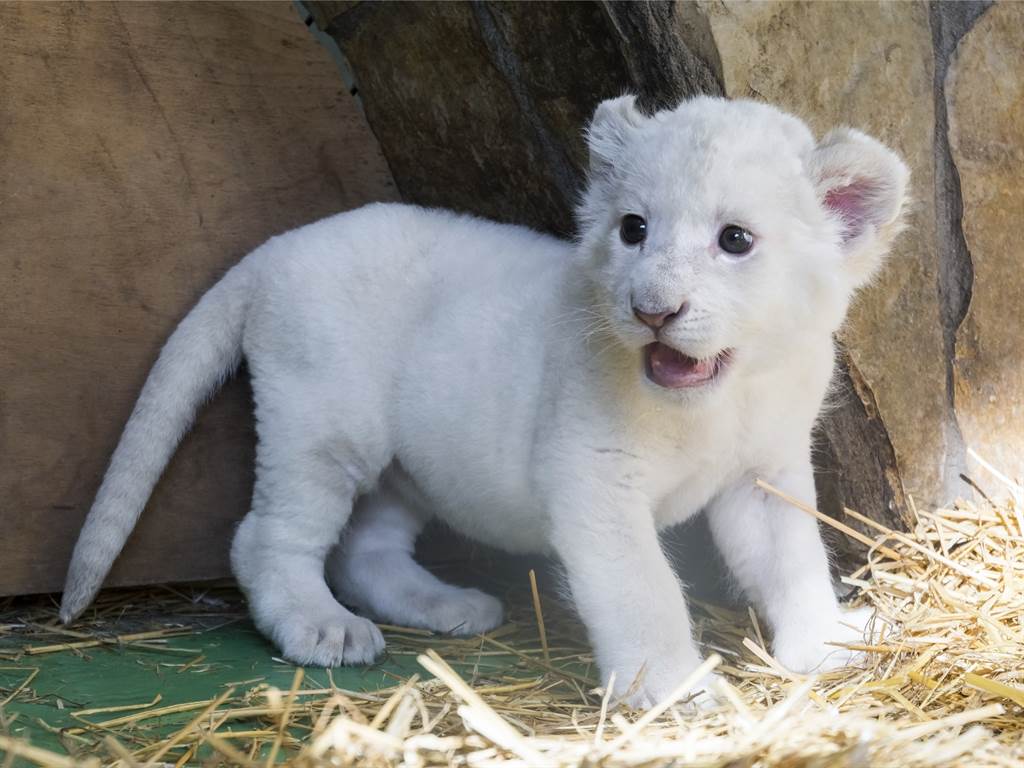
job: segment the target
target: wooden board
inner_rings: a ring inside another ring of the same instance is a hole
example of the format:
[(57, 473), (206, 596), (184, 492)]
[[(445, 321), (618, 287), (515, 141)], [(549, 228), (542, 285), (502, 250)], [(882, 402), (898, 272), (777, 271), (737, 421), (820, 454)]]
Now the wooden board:
[[(142, 382), (164, 339), (192, 304), (230, 265), (273, 233), (370, 201), (396, 198), (386, 164), (328, 54), (314, 40), (289, 2), (271, 3), (6, 3), (0, 4), (0, 595), (60, 589), (75, 537)], [(245, 378), (230, 385), (203, 413), (170, 466), (108, 584), (217, 577), (227, 574), (227, 543), (235, 522), (247, 508), (251, 487), (252, 432)]]

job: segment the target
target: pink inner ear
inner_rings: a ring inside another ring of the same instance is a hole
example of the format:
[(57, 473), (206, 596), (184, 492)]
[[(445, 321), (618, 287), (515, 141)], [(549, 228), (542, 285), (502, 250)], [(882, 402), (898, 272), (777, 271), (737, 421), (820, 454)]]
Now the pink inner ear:
[(831, 189), (826, 192), (824, 200), (825, 206), (838, 215), (842, 219), (844, 226), (843, 241), (847, 242), (857, 237), (864, 232), (867, 224), (871, 223), (872, 206), (876, 192), (875, 185), (866, 180), (859, 179), (849, 184)]

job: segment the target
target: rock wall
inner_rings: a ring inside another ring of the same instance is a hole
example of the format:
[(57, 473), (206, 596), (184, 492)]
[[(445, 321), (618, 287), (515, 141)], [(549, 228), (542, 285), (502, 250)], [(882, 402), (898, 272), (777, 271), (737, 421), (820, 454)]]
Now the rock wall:
[(967, 458), (968, 445), (1015, 476), (1024, 475), (1023, 374), (1018, 348), (1022, 335), (1018, 259), (1011, 241), (1022, 212), (1021, 100), (1023, 5), (979, 2), (747, 2), (700, 0), (695, 3), (576, 3), (388, 5), (341, 2), (311, 3), (318, 24), (334, 38), (351, 65), (355, 83), (402, 195), (412, 201), (449, 206), (566, 234), (585, 162), (578, 134), (597, 101), (625, 90), (636, 90), (651, 107), (699, 92), (768, 100), (802, 116), (819, 133), (843, 123), (876, 135), (900, 151), (912, 169), (914, 199), (907, 228), (882, 276), (861, 295), (839, 340), (844, 351), (836, 406), (824, 420), (818, 442), (820, 505), (839, 516), (845, 504), (896, 526), (909, 517), (908, 493), (923, 507), (970, 493), (962, 473), (987, 484)]
[(1020, 353), (1024, 329), (1020, 259), (1012, 239), (1024, 215), (1024, 8), (1016, 3), (749, 3), (702, 0), (699, 7), (711, 26), (728, 95), (764, 98), (799, 113), (819, 132), (841, 122), (875, 134), (902, 152), (912, 169), (914, 202), (907, 228), (881, 278), (857, 301), (841, 339), (855, 368), (865, 402), (872, 401), (894, 451), (901, 485), (924, 506), (970, 494), (962, 473), (993, 491), (992, 479), (967, 457), (969, 447), (1013, 477), (1024, 477), (1024, 366)]
[(964, 319), (957, 329), (952, 362), (955, 412), (966, 444), (1010, 477), (1024, 479), (1024, 256), (1015, 236), (1024, 221), (1024, 3), (1001, 3), (984, 14), (960, 42), (946, 76), (945, 93), (950, 145), (962, 192), (962, 228), (972, 276)]
[[(1013, 420), (1012, 404), (992, 405), (1013, 390), (1023, 373), (1006, 346), (993, 339), (979, 359), (976, 343), (969, 353), (962, 323), (972, 293), (973, 251), (963, 242), (960, 165), (950, 154), (952, 115), (947, 119), (947, 71), (952, 79), (964, 64), (951, 61), (960, 44), (971, 50), (988, 48), (989, 22), (975, 28), (978, 17), (1019, 15), (1019, 7), (990, 8), (988, 3), (749, 3), (702, 0), (699, 7), (709, 22), (722, 65), (725, 88), (729, 96), (767, 99), (803, 116), (819, 133), (840, 122), (874, 134), (900, 151), (912, 169), (913, 202), (906, 233), (901, 237), (883, 275), (861, 295), (839, 340), (848, 353), (851, 382), (868, 419), (840, 415), (823, 423), (823, 449), (833, 451), (839, 498), (851, 506), (866, 494), (890, 493), (889, 506), (900, 507), (902, 489), (925, 507), (970, 493), (960, 475), (968, 470), (967, 444), (1020, 474), (1021, 465), (1006, 454), (1023, 456), (1024, 426), (996, 429), (992, 419)], [(1014, 104), (1011, 84), (992, 105), (991, 73), (971, 62), (978, 125)], [(859, 462), (885, 456), (889, 445), (896, 459), (887, 481), (872, 488), (850, 487), (863, 481), (865, 472), (851, 469)], [(986, 309), (1003, 315), (1010, 306), (1006, 295), (973, 302), (989, 332), (1008, 339), (985, 318)], [(1007, 54), (995, 64), (1019, 87), (1021, 56)], [(872, 422), (882, 428), (848, 446), (849, 427)], [(967, 225), (982, 200), (967, 201)], [(998, 383), (992, 371), (997, 356), (1004, 378)], [(859, 403), (848, 398), (841, 410), (857, 410)], [(996, 206), (1009, 216), (1008, 200)], [(1004, 35), (1014, 24), (1009, 20), (1002, 24)]]
[(674, 103), (687, 96), (722, 90), (712, 67), (686, 46), (686, 38), (676, 30), (674, 6), (666, 4), (627, 3), (610, 7), (600, 3), (390, 3), (322, 2), (307, 4), (319, 27), (336, 40), (355, 75), (355, 88), (386, 157), (403, 200), (473, 212), (487, 218), (529, 225), (565, 236), (573, 232), (573, 209), (588, 160), (581, 135), (597, 101), (631, 91), (641, 95), (649, 108)]

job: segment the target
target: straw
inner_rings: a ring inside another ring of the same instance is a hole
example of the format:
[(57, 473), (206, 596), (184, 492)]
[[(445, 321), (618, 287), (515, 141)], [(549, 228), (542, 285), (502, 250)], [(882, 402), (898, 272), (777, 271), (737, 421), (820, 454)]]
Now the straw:
[(529, 576), (534, 610), (536, 618), (539, 637), (543, 653), (544, 662), (550, 664), (550, 657), (539, 592), (538, 589), (536, 575), (534, 569), (529, 569)]
[[(542, 613), (535, 575), (513, 595), (507, 624), (486, 636), (464, 639), (393, 627), (384, 628), (390, 654), (416, 657), (428, 675), (413, 675), (377, 692), (303, 687), (301, 669), (284, 692), (262, 685), (244, 695), (214, 690), (201, 700), (161, 706), (159, 700), (72, 712), (83, 726), (66, 730), (81, 758), (44, 750), (0, 732), (0, 758), (50, 768), (84, 765), (269, 765), (437, 768), (566, 768), (585, 765), (620, 768), (668, 765), (827, 768), (898, 765), (902, 768), (1004, 768), (1024, 764), (1024, 543), (1018, 500), (961, 502), (948, 508), (915, 511), (912, 531), (896, 531), (849, 510), (850, 518), (878, 536), (872, 538), (779, 493), (779, 497), (872, 548), (871, 560), (846, 581), (854, 586), (857, 605), (874, 607), (876, 633), (849, 647), (865, 652), (855, 667), (817, 676), (793, 675), (778, 664), (753, 612), (691, 602), (696, 634), (708, 649), (708, 660), (653, 709), (637, 713), (614, 699), (615, 680), (600, 690), (585, 632), (569, 606), (546, 594)], [(16, 659), (9, 689), (0, 692), (9, 708), (34, 699), (35, 666), (17, 666), (17, 659), (53, 653), (164, 639), (240, 618), (244, 607), (232, 589), (216, 588), (229, 607), (193, 606), (184, 593), (155, 589), (103, 594), (87, 624), (73, 635), (56, 631), (51, 603), (0, 615), (5, 655)], [(676, 707), (714, 666), (717, 706), (704, 710)], [(163, 626), (146, 625), (142, 604), (164, 606)], [(173, 669), (198, 675), (199, 653)], [(118, 630), (113, 617), (124, 616), (135, 624)], [(757, 485), (770, 494), (778, 491), (762, 481)]]

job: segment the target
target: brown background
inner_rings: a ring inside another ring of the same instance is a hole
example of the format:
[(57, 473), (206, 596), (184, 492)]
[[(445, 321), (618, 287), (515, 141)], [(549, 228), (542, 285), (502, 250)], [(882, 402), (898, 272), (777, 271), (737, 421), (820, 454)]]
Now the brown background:
[[(73, 540), (149, 367), (171, 328), (224, 270), (270, 235), (332, 213), (396, 195), (374, 139), (327, 53), (314, 40), (289, 2), (242, 4), (69, 4), (0, 3), (0, 594), (60, 589)], [(222, 576), (227, 572), (227, 538), (249, 502), (253, 442), (247, 387), (243, 375), (214, 400), (176, 455), (108, 584)]]
[[(702, 0), (692, 3), (381, 4), (341, 2), (307, 3), (348, 56), (368, 114), (404, 197), (564, 231), (583, 165), (578, 128), (597, 99), (627, 90), (671, 100), (699, 90), (766, 99), (806, 117), (818, 132), (843, 122), (875, 134), (902, 152), (912, 168), (915, 199), (908, 227), (882, 276), (857, 302), (841, 339), (847, 352), (840, 405), (825, 421), (823, 500), (841, 501), (888, 523), (905, 519), (905, 489), (924, 508), (967, 492), (962, 472), (993, 494), (1001, 487), (967, 455), (969, 445), (1013, 476), (1024, 476), (1024, 325), (1016, 225), (1023, 212), (1020, 54), (1024, 3), (817, 3)], [(272, 233), (371, 200), (398, 196), (377, 146), (336, 68), (286, 2), (253, 4), (0, 4), (0, 593), (59, 588), (70, 547), (146, 371), (174, 324), (226, 267)], [(252, 438), (244, 378), (215, 401), (174, 460), (111, 582), (120, 583), (223, 575), (231, 524), (245, 510), (250, 490)]]

